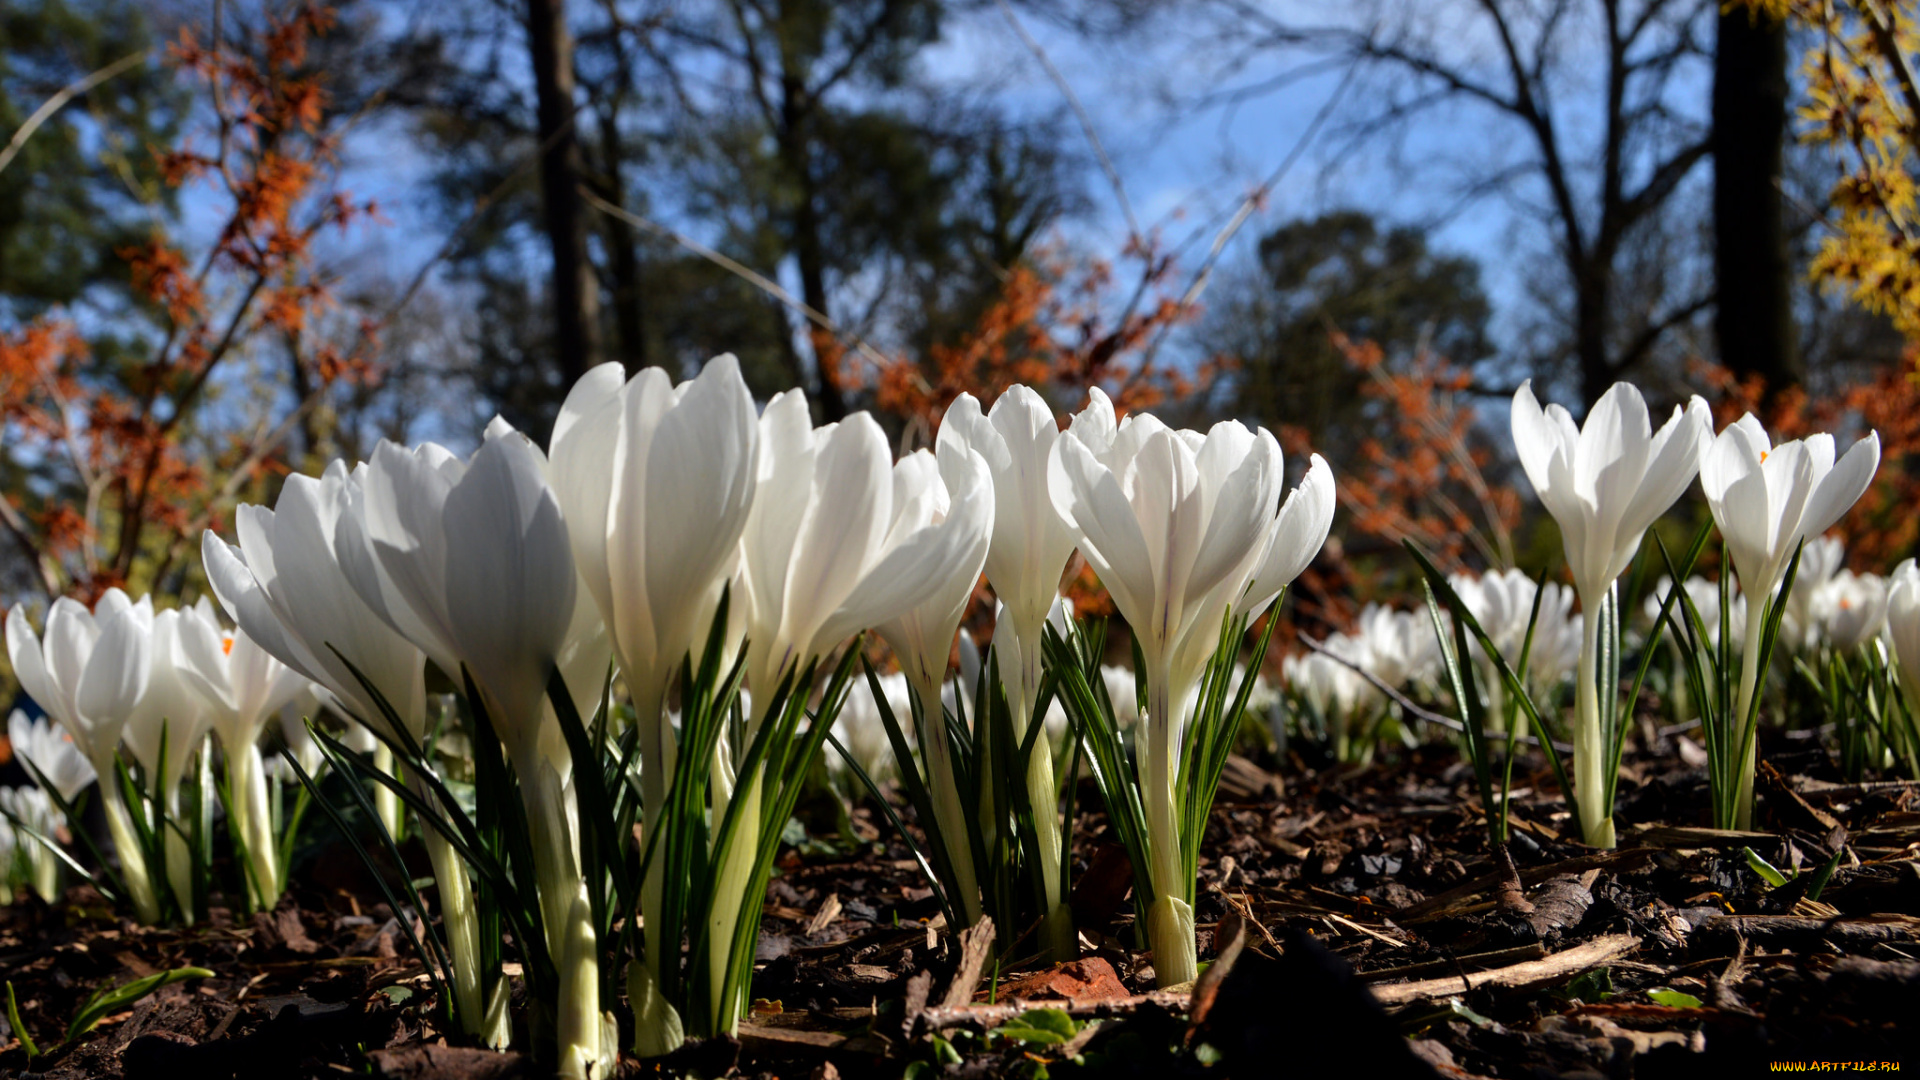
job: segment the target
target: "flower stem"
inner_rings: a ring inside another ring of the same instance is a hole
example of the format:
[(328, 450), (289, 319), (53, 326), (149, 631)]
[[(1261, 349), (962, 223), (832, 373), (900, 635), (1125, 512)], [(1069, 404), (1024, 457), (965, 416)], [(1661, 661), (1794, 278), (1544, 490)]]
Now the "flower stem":
[(1175, 808), (1175, 743), (1174, 702), (1184, 700), (1184, 692), (1175, 695), (1167, 664), (1149, 656), (1147, 735), (1138, 767), (1146, 775), (1139, 777), (1145, 809), (1150, 883), (1154, 899), (1148, 910), (1148, 933), (1157, 984), (1163, 988), (1197, 979), (1197, 949), (1191, 905), (1186, 898), (1192, 884), (1186, 877), (1180, 830)]
[[(952, 887), (958, 895), (952, 898), (968, 928), (978, 922), (982, 913), (982, 904), (965, 815), (959, 791), (951, 744), (943, 717), (939, 688), (915, 680), (915, 691), (919, 696), (925, 721), (921, 741), (927, 769), (927, 783), (933, 803), (937, 840), (941, 844), (954, 877)], [(912, 768), (911, 762), (903, 762), (901, 768)]]
[[(685, 1041), (681, 1019), (673, 1004), (664, 995), (665, 965), (678, 962), (679, 942), (664, 939), (665, 875), (667, 856), (663, 841), (657, 845), (642, 882), (641, 901), (644, 961), (629, 973), (629, 998), (635, 1013), (634, 1052), (643, 1057), (656, 1057), (674, 1051)], [(664, 826), (667, 799), (678, 758), (677, 744), (669, 730), (665, 710), (665, 686), (631, 688), (639, 727), (643, 826), (648, 835)]]
[[(1734, 714), (1729, 718), (1728, 731), (1739, 741), (1733, 749), (1740, 754), (1737, 766), (1739, 770), (1731, 822), (1716, 821), (1716, 827), (1743, 830), (1751, 830), (1754, 807), (1754, 784), (1757, 762), (1757, 713), (1752, 712), (1753, 700), (1758, 687), (1761, 665), (1760, 656), (1764, 626), (1764, 604), (1757, 610), (1750, 606), (1743, 640), (1741, 678)], [(1716, 819), (1721, 818), (1720, 799), (1716, 798)]]
[(1583, 634), (1577, 682), (1573, 761), (1574, 800), (1586, 842), (1594, 847), (1611, 848), (1615, 846), (1615, 831), (1611, 815), (1612, 807), (1605, 778), (1610, 759), (1605, 746), (1599, 699), (1599, 637), (1601, 620), (1597, 604), (1590, 604), (1582, 597), (1582, 607), (1588, 614), (1583, 620)]
[[(720, 866), (708, 916), (707, 952), (710, 1016), (714, 1034), (737, 1035), (746, 987), (730, 985), (733, 966), (733, 942), (752, 881), (752, 870), (760, 842), (763, 779), (759, 769), (740, 777), (732, 795), (738, 819), (734, 832), (714, 855)], [(725, 811), (716, 811), (716, 830)]]
[(226, 748), (230, 816), (229, 829), (240, 838), (248, 866), (247, 889), (255, 911), (270, 911), (275, 907), (283, 890), (269, 813), (263, 761), (257, 745), (249, 744)]
[[(452, 988), (463, 1030), (492, 1049), (505, 1049), (511, 1037), (504, 1008), (494, 1009), (494, 999), (499, 998), (500, 974), (482, 972), (479, 924), (473, 887), (465, 863), (448, 840), (435, 827), (422, 828), (422, 840), (433, 870), (450, 953)], [(415, 782), (414, 790), (426, 796), (425, 783)], [(482, 992), (484, 984), (494, 987), (491, 993)]]
[(112, 779), (115, 775), (110, 756), (105, 763), (96, 763), (100, 790), (109, 828), (121, 866), (121, 874), (138, 920), (144, 925), (156, 925), (160, 919), (158, 902), (143, 854), (138, 843), (129, 811), (119, 787)]
[(558, 1075), (566, 1080), (583, 1080), (603, 1074), (597, 1069), (602, 1063), (601, 1041), (602, 1019), (599, 1004), (598, 945), (586, 885), (576, 877), (561, 935), (560, 949), (554, 954), (560, 977), (556, 1032), (559, 1055)]
[[(1046, 908), (1040, 933), (1047, 957), (1055, 962), (1068, 962), (1077, 956), (1077, 939), (1070, 907), (1064, 902), (1065, 872), (1056, 776), (1050, 742), (1044, 731), (1034, 741), (1026, 770), (1027, 794), (1035, 830), (1042, 890)], [(1016, 674), (1018, 685), (1009, 689), (1009, 702), (1014, 714), (1012, 728), (1022, 739), (1029, 737), (1031, 724), (1044, 724), (1044, 717), (1034, 716), (1043, 671), (1042, 626), (1031, 635), (1016, 635), (1020, 662)]]
[[(403, 814), (397, 794), (383, 784), (375, 784), (373, 794), (374, 807), (382, 825), (397, 844), (403, 838)], [(378, 741), (373, 752), (372, 765), (384, 774), (398, 778), (391, 748), (383, 741)]]

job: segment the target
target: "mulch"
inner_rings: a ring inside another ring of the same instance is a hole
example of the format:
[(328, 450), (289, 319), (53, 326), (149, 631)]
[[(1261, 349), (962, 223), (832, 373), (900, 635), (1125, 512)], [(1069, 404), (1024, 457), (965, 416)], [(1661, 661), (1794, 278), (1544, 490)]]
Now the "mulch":
[[(1652, 1077), (1767, 1072), (1773, 1062), (1900, 1063), (1919, 1043), (1920, 949), (1920, 784), (1888, 780), (1843, 784), (1812, 739), (1771, 734), (1755, 831), (1735, 834), (1704, 827), (1705, 775), (1680, 767), (1671, 734), (1630, 754), (1621, 782), (1620, 846), (1607, 852), (1580, 845), (1546, 771), (1518, 779), (1510, 847), (1523, 891), (1505, 900), (1470, 774), (1449, 747), (1413, 750), (1368, 768), (1311, 768), (1297, 758), (1236, 763), (1207, 833), (1196, 912), (1205, 974), (1192, 988), (1156, 992), (1149, 958), (1134, 949), (1128, 864), (1099, 812), (1075, 820), (1075, 908), (1085, 955), (1070, 967), (996, 972), (981, 936), (949, 934), (916, 865), (871, 807), (857, 807), (839, 837), (785, 851), (768, 895), (749, 1020), (737, 1038), (695, 1042), (661, 1063), (622, 1062), (622, 1075), (865, 1076), (1115, 1076)], [(0, 912), (0, 976), (13, 983), (24, 1026), (42, 1042), (37, 1076), (106, 1078), (378, 1075), (433, 1080), (547, 1075), (527, 1056), (469, 1050), (437, 1028), (428, 979), (394, 914), (336, 852), (324, 853), (277, 912), (244, 918), (222, 909), (194, 929), (142, 928), (117, 918), (84, 886), (52, 907), (27, 898)], [(48, 1046), (95, 988), (190, 963), (216, 975), (167, 987), (67, 1045)], [(0, 1044), (0, 1076), (23, 1075), (27, 1055), (16, 1040)], [(1077, 806), (1098, 807), (1097, 793), (1084, 784)], [(1789, 879), (1769, 885), (1759, 862)]]

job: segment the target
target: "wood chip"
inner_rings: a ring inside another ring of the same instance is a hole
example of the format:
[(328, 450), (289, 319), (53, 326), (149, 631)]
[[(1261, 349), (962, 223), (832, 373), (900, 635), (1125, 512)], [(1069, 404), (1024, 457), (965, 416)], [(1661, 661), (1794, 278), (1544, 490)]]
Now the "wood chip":
[(1360, 973), (1356, 977), (1363, 982), (1385, 982), (1397, 979), (1410, 979), (1433, 975), (1482, 971), (1498, 966), (1539, 959), (1546, 955), (1545, 947), (1536, 942), (1523, 946), (1441, 959)]
[(1631, 935), (1609, 935), (1546, 957), (1476, 974), (1457, 975), (1411, 983), (1369, 987), (1373, 994), (1383, 1005), (1392, 1006), (1439, 1000), (1478, 989), (1495, 988), (1532, 988), (1561, 982), (1585, 971), (1623, 957), (1638, 947), (1640, 939)]
[(994, 941), (994, 930), (992, 918), (984, 915), (979, 922), (961, 935), (961, 958), (959, 966), (942, 1000), (942, 1007), (950, 1009), (964, 1006), (970, 1002), (981, 978)]
[(842, 904), (836, 891), (828, 895), (806, 926), (806, 935), (811, 937), (820, 933), (841, 914)]

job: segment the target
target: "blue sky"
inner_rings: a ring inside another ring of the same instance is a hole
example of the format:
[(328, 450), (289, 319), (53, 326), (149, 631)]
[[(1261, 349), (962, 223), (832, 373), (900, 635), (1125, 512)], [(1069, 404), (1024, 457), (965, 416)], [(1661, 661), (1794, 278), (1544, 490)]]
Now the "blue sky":
[[(1364, 80), (1343, 87), (1343, 71), (1323, 68), (1276, 90), (1236, 97), (1232, 90), (1258, 87), (1317, 59), (1300, 52), (1246, 51), (1233, 23), (1164, 20), (1149, 33), (1118, 42), (1090, 43), (1055, 24), (1023, 12), (1022, 21), (1076, 93), (1117, 169), (1139, 222), (1171, 242), (1198, 239), (1181, 261), (1181, 281), (1198, 266), (1218, 225), (1299, 143), (1316, 116), (1337, 92), (1343, 95), (1326, 126), (1233, 241), (1222, 262), (1231, 267), (1266, 231), (1287, 220), (1351, 206), (1367, 209), (1392, 222), (1437, 222), (1434, 245), (1479, 259), (1496, 309), (1496, 341), (1513, 339), (1513, 319), (1540, 270), (1547, 240), (1527, 214), (1523, 189), (1462, 204), (1457, 194), (1463, 178), (1496, 164), (1514, 164), (1533, 152), (1516, 124), (1473, 108), (1434, 112), (1402, 140), (1397, 157), (1374, 143), (1334, 161), (1343, 123), (1363, 114), (1376, 90)], [(428, 188), (430, 164), (397, 124), (360, 131), (345, 155), (344, 185), (358, 196), (377, 198), (393, 225), (361, 229), (331, 252), (344, 266), (404, 281), (440, 247), (443, 220)], [(993, 101), (1020, 113), (1066, 117), (1065, 96), (1020, 39), (999, 6), (987, 4), (948, 19), (943, 40), (922, 55), (923, 72), (934, 81), (967, 88), (993, 87)], [(1335, 15), (1351, 20), (1413, 17), (1471, 65), (1498, 78), (1498, 57), (1471, 7), (1442, 2), (1409, 6), (1381, 0), (1339, 9), (1276, 0), (1263, 8), (1296, 21)], [(1061, 225), (1058, 235), (1084, 254), (1111, 258), (1122, 249), (1128, 228), (1118, 200), (1101, 171), (1088, 165), (1089, 214)], [(1599, 91), (1579, 43), (1595, 40), (1594, 28), (1573, 25), (1562, 58), (1567, 73), (1560, 84), (1570, 143), (1590, 139), (1577, 103)], [(1705, 113), (1707, 83), (1695, 75), (1676, 85), (1676, 103)], [(665, 206), (660, 213), (699, 236), (699, 225), (673, 219)], [(1062, 130), (1081, 141), (1079, 126), (1067, 118)]]

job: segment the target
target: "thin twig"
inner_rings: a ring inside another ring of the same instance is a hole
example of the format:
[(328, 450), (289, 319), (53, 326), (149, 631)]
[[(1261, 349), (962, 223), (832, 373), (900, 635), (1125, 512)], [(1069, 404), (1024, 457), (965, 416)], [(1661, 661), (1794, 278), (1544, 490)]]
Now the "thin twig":
[[(1311, 650), (1329, 657), (1352, 670), (1417, 718), (1458, 733), (1463, 733), (1467, 730), (1461, 722), (1424, 708), (1359, 664), (1327, 648), (1324, 643), (1303, 632), (1298, 634), (1298, 639)], [(1539, 746), (1541, 741), (1535, 736), (1524, 735), (1517, 740), (1526, 745)], [(1490, 734), (1510, 742), (1514, 740), (1510, 732), (1495, 732)], [(1554, 746), (1565, 753), (1572, 753), (1572, 745), (1555, 742)]]
[(128, 69), (146, 56), (145, 50), (131, 54), (64, 87), (40, 106), (14, 134), (5, 148), (0, 150), (0, 173), (4, 171), (35, 131), (74, 98), (87, 92), (102, 83)]
[[(1358, 71), (1358, 64), (1349, 66), (1339, 85), (1310, 122), (1306, 129), (1277, 167), (1257, 186), (1244, 197), (1226, 224), (1215, 237), (1208, 254), (1196, 271), (1179, 301), (1179, 307), (1184, 310), (1195, 304), (1210, 282), (1213, 269), (1228, 243), (1271, 192), (1304, 154), (1334, 110)], [(1145, 353), (1144, 363), (1150, 364), (1174, 324), (1170, 322), (1161, 327)]]
[(1132, 238), (1140, 238), (1141, 231), (1119, 173), (1098, 135), (1091, 118), (1068, 82), (1041, 46), (1028, 32), (1007, 0), (999, 0), (999, 7), (1018, 36), (1042, 66), (1063, 95), (1076, 117), (1114, 191)]
[(774, 281), (731, 258), (670, 228), (610, 203), (596, 193), (583, 187), (579, 190), (589, 204), (610, 216), (669, 240), (702, 258), (741, 278), (843, 342), (849, 344), (877, 365), (886, 366), (891, 362), (862, 337), (842, 328), (827, 316), (791, 294)]

